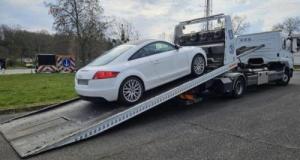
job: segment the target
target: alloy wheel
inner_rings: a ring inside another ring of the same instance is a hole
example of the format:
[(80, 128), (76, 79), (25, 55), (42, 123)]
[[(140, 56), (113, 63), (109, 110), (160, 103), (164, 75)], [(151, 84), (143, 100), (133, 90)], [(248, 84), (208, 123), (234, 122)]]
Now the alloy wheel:
[(142, 96), (143, 88), (141, 82), (136, 79), (130, 79), (124, 83), (122, 90), (123, 98), (124, 96), (125, 100), (131, 103), (137, 102), (141, 97)]
[(201, 56), (196, 56), (194, 59), (193, 65), (193, 69), (195, 73), (195, 74), (200, 75), (204, 73), (205, 67), (205, 61), (203, 57)]

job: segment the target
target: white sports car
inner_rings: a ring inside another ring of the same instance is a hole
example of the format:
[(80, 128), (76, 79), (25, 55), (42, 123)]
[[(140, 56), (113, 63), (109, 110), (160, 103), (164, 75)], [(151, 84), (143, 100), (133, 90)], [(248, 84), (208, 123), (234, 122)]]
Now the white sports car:
[(116, 47), (102, 55), (86, 66), (77, 72), (75, 80), (75, 89), (78, 95), (86, 99), (100, 98), (109, 101), (118, 101), (123, 103), (132, 104), (138, 102), (143, 96), (144, 92), (167, 83), (188, 75), (201, 76), (205, 71), (207, 60), (204, 50), (198, 47), (180, 47), (165, 41), (155, 40), (144, 40), (127, 43)]

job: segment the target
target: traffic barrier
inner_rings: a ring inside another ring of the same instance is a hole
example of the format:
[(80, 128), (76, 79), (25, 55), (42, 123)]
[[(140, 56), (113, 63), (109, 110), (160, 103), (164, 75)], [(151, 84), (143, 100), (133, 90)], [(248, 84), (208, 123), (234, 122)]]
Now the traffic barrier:
[(57, 67), (53, 65), (42, 65), (38, 67), (36, 71), (38, 73), (54, 73), (58, 71)]
[(74, 71), (76, 70), (75, 63), (75, 59), (73, 57), (69, 56), (58, 56), (57, 59), (57, 67), (59, 72), (68, 73), (76, 72)]

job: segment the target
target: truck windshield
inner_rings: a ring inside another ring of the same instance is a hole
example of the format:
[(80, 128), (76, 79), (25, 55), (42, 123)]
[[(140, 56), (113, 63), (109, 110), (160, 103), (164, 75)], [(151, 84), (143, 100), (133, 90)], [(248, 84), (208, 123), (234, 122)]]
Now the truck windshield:
[(89, 64), (89, 66), (100, 66), (108, 64), (127, 51), (133, 47), (135, 46), (133, 45), (121, 45), (119, 46), (114, 48), (108, 51), (104, 54), (100, 56)]

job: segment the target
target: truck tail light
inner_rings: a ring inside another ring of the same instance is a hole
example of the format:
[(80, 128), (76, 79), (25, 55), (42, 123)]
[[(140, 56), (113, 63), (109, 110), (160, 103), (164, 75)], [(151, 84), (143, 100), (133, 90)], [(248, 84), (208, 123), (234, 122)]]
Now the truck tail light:
[(99, 71), (97, 72), (96, 72), (93, 78), (94, 79), (105, 79), (114, 78), (118, 76), (119, 72), (107, 71)]

